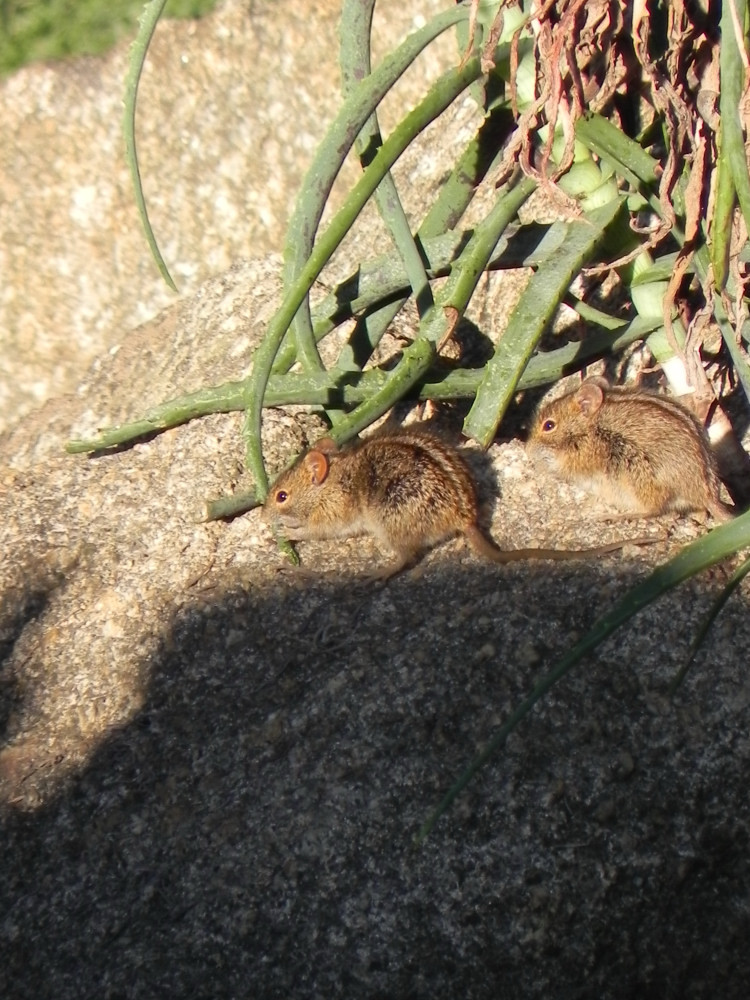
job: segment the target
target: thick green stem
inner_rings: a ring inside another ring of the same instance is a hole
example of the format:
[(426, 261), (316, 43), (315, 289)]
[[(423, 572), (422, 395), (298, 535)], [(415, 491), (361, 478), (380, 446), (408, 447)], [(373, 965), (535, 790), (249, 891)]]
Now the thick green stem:
[[(124, 445), (160, 431), (178, 426), (196, 418), (220, 412), (236, 412), (244, 409), (245, 381), (227, 383), (180, 397), (150, 409), (143, 419), (107, 429), (94, 439), (74, 439), (65, 444), (68, 454), (92, 453)], [(269, 380), (265, 406), (302, 405), (340, 408), (361, 403), (383, 389), (389, 377), (388, 372), (375, 368), (364, 372), (339, 370), (275, 376)], [(520, 391), (550, 384), (604, 355), (615, 354), (648, 335), (652, 328), (638, 318), (615, 338), (608, 328), (557, 350), (538, 355), (531, 359), (517, 386)], [(429, 370), (425, 380), (413, 394), (418, 399), (447, 400), (474, 397), (484, 373), (481, 369)]]
[[(432, 297), (429, 281), (421, 254), (412, 234), (410, 224), (402, 204), (392, 175), (389, 170), (376, 190), (374, 197), (381, 216), (391, 235), (402, 259), (413, 292), (422, 312), (432, 305)], [(349, 95), (360, 80), (371, 74), (370, 39), (372, 16), (375, 0), (344, 0), (340, 27), (341, 45), (340, 62), (344, 92)], [(365, 121), (355, 143), (362, 167), (366, 167), (382, 143), (376, 110)]]
[[(319, 224), (334, 181), (361, 128), (386, 94), (424, 48), (445, 30), (468, 16), (468, 9), (457, 5), (444, 12), (409, 37), (354, 89), (343, 105), (318, 148), (299, 192), (295, 209), (289, 224), (285, 245), (285, 291), (289, 294), (296, 286), (312, 253)], [(295, 337), (302, 361), (307, 368), (322, 367), (311, 329), (308, 300), (305, 294), (295, 308), (295, 315), (300, 309), (300, 317), (295, 326)], [(255, 470), (265, 479), (264, 471), (260, 468)]]
[(376, 420), (424, 380), (425, 373), (429, 370), (435, 359), (435, 345), (425, 338), (419, 338), (406, 348), (395, 370), (385, 374), (385, 380), (382, 387), (371, 393), (350, 413), (340, 419), (332, 429), (331, 435), (337, 444), (341, 444), (353, 437)]
[(351, 437), (393, 406), (415, 385), (422, 382), (434, 359), (436, 346), (452, 331), (465, 310), (476, 286), (500, 237), (523, 203), (536, 187), (535, 180), (525, 178), (503, 196), (498, 198), (490, 213), (477, 227), (437, 298), (436, 306), (421, 319), (417, 339), (404, 353), (395, 373), (391, 375), (383, 389), (360, 405), (334, 428), (334, 438), (340, 442)]
[(747, 230), (750, 230), (750, 182), (740, 110), (740, 103), (747, 84), (745, 70), (739, 47), (745, 44), (744, 37), (738, 40), (732, 16), (733, 5), (741, 32), (745, 23), (747, 0), (724, 0), (722, 6), (720, 60), (720, 90), (719, 105), (721, 120), (721, 157), (727, 160)]
[(728, 279), (733, 217), (736, 201), (736, 193), (732, 170), (723, 140), (723, 129), (720, 122), (717, 138), (717, 160), (715, 165), (716, 187), (713, 216), (710, 220), (710, 250), (714, 281), (717, 292), (721, 292), (725, 287)]
[(244, 434), (247, 450), (247, 462), (261, 495), (265, 495), (267, 481), (260, 444), (261, 417), (266, 386), (276, 354), (288, 327), (310, 288), (387, 171), (419, 132), (440, 115), (480, 72), (479, 60), (475, 58), (460, 68), (450, 70), (437, 81), (427, 96), (404, 120), (386, 141), (316, 245), (291, 287), (287, 290), (284, 301), (270, 323), (265, 337), (255, 354), (252, 375), (248, 381)]
[(576, 137), (591, 151), (601, 157), (614, 168), (615, 172), (626, 180), (647, 199), (654, 211), (661, 217), (663, 212), (658, 195), (658, 163), (634, 141), (608, 120), (596, 114), (587, 114), (576, 121), (575, 126)]
[(585, 219), (568, 223), (568, 237), (563, 247), (533, 274), (513, 311), (507, 328), (498, 345), (493, 358), (488, 364), (474, 403), (464, 423), (464, 433), (476, 439), (484, 448), (489, 445), (517, 387), (522, 373), (543, 333), (563, 299), (573, 279), (586, 261), (590, 259), (603, 238), (608, 226), (615, 220), (623, 204), (622, 199), (615, 199), (608, 204), (589, 213)]

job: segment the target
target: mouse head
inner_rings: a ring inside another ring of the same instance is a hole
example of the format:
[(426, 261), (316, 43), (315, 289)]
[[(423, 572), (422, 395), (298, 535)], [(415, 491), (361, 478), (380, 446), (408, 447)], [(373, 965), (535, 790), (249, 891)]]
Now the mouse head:
[(327, 483), (329, 477), (331, 456), (337, 452), (337, 448), (331, 439), (326, 438), (320, 441), (289, 468), (280, 474), (270, 490), (264, 506), (265, 517), (286, 525), (301, 523), (307, 519), (318, 504), (322, 492), (321, 488)]
[(608, 384), (604, 379), (593, 377), (584, 381), (577, 390), (554, 401), (542, 408), (533, 434), (540, 444), (550, 444), (571, 425), (580, 426), (581, 422), (593, 421), (603, 405)]
[(275, 507), (280, 510), (292, 500), (315, 489), (324, 483), (328, 476), (330, 465), (329, 457), (324, 451), (313, 449), (305, 454), (291, 469), (281, 475), (272, 489), (269, 498)]

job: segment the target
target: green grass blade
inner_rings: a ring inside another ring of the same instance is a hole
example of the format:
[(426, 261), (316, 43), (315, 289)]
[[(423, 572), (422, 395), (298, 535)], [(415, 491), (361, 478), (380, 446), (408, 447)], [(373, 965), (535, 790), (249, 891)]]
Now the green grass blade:
[(627, 320), (617, 317), (591, 306), (582, 300), (580, 300), (571, 294), (569, 294), (564, 297), (565, 304), (574, 309), (587, 323), (594, 324), (613, 331), (617, 330), (621, 330), (628, 325)]
[(680, 583), (744, 548), (750, 546), (750, 511), (735, 520), (717, 527), (707, 534), (684, 548), (676, 557), (656, 569), (641, 583), (628, 592), (557, 664), (533, 689), (529, 695), (515, 710), (490, 740), (484, 749), (474, 758), (418, 832), (417, 843), (427, 837), (438, 820), (481, 768), (504, 744), (510, 734), (543, 696), (590, 652), (646, 606)]
[[(433, 304), (431, 287), (425, 264), (412, 232), (393, 177), (389, 169), (374, 193), (376, 205), (403, 263), (408, 282), (421, 312), (429, 309)], [(371, 73), (370, 44), (371, 23), (375, 0), (344, 0), (340, 29), (341, 41), (340, 62), (344, 92), (350, 94), (359, 82)], [(364, 123), (355, 143), (362, 167), (366, 167), (383, 142), (375, 110)], [(334, 429), (342, 421), (346, 436), (352, 436), (352, 429), (365, 415), (363, 410), (355, 420), (345, 418), (341, 410), (327, 410)], [(350, 354), (351, 367), (361, 367), (369, 358), (369, 353), (358, 361), (346, 347), (338, 359), (338, 365)], [(390, 322), (391, 315), (401, 307), (392, 302), (380, 315), (380, 324)], [(368, 404), (374, 414), (380, 416), (380, 399), (372, 399)], [(295, 321), (299, 327), (303, 314), (301, 309)], [(410, 386), (408, 381), (405, 385), (406, 392)], [(391, 389), (390, 385), (385, 392), (387, 396)]]
[(441, 340), (449, 324), (444, 311), (451, 309), (463, 316), (481, 275), (485, 271), (499, 240), (517, 216), (518, 211), (538, 186), (535, 179), (524, 176), (505, 192), (498, 192), (493, 208), (474, 230), (467, 244), (454, 264), (449, 277), (441, 290), (437, 303), (439, 307), (427, 321), (428, 330), (425, 334), (437, 342)]
[(178, 426), (198, 417), (214, 413), (234, 412), (244, 408), (245, 381), (238, 381), (198, 390), (168, 401), (147, 411), (141, 420), (106, 429), (95, 439), (83, 440), (73, 439), (66, 444), (65, 449), (70, 455), (98, 451), (119, 446), (159, 431)]
[(722, 5), (720, 60), (720, 88), (719, 103), (721, 126), (721, 157), (726, 158), (746, 226), (750, 231), (750, 184), (742, 122), (740, 116), (740, 105), (745, 87), (745, 72), (734, 27), (731, 7), (733, 6), (740, 26), (745, 26), (747, 0), (726, 0)]
[(659, 164), (636, 142), (626, 135), (610, 121), (596, 114), (586, 114), (575, 122), (575, 136), (591, 151), (610, 163), (618, 175), (626, 179), (634, 189), (640, 191), (657, 214), (662, 218), (663, 212), (658, 195), (658, 174)]
[(463, 314), (479, 279), (502, 233), (517, 213), (519, 208), (535, 189), (536, 183), (532, 178), (523, 178), (515, 187), (498, 199), (487, 217), (478, 225), (437, 298), (436, 308), (429, 311), (421, 320), (417, 339), (405, 350), (394, 374), (390, 376), (382, 391), (365, 401), (334, 427), (333, 437), (339, 444), (353, 436), (394, 405), (419, 383), (423, 381), (435, 358), (435, 348), (454, 323), (453, 316)]
[[(653, 264), (637, 274), (630, 281), (631, 287), (637, 287), (643, 285), (667, 281), (668, 282), (673, 272), (679, 256), (679, 251), (669, 253), (665, 254), (654, 260)], [(686, 273), (692, 273), (694, 268), (691, 266), (687, 268)]]
[(732, 574), (721, 592), (714, 601), (699, 628), (684, 664), (675, 677), (669, 690), (672, 695), (683, 681), (696, 655), (713, 623), (726, 603), (750, 570), (750, 559), (746, 559)]
[[(314, 310), (313, 327), (318, 342), (340, 324), (356, 315), (373, 311), (384, 302), (383, 310), (395, 299), (398, 309), (409, 293), (408, 279), (400, 257), (392, 252), (370, 261), (365, 261), (357, 271), (338, 285)], [(561, 245), (565, 237), (564, 223), (555, 223), (548, 225), (532, 223), (503, 234), (494, 249), (487, 264), (488, 269), (536, 267)], [(473, 235), (473, 231), (451, 230), (431, 238), (423, 237), (423, 228), (419, 232), (422, 251), (425, 255), (431, 279), (446, 276)], [(336, 366), (351, 370), (363, 367), (360, 357), (369, 357), (371, 352), (366, 345), (359, 349), (355, 335), (351, 337), (348, 351), (346, 344)], [(277, 354), (272, 369), (274, 375), (287, 373), (297, 359), (294, 345), (285, 342)], [(377, 343), (377, 332), (368, 326), (362, 337), (372, 335), (371, 347)]]
[(724, 131), (720, 122), (717, 140), (718, 155), (715, 167), (716, 175), (716, 191), (713, 216), (710, 221), (710, 253), (716, 290), (720, 292), (725, 288), (729, 272), (729, 263), (732, 229), (732, 222), (736, 198), (736, 194), (732, 170), (722, 137)]
[(608, 204), (588, 214), (584, 220), (567, 223), (567, 238), (562, 248), (533, 274), (512, 314), (507, 328), (498, 345), (493, 358), (488, 364), (475, 401), (464, 423), (464, 434), (474, 438), (485, 448), (489, 445), (516, 389), (521, 375), (539, 340), (563, 299), (575, 276), (586, 261), (590, 260), (610, 225), (617, 217), (625, 200), (615, 199)]
[[(479, 184), (503, 155), (503, 140), (510, 126), (509, 115), (500, 108), (485, 118), (477, 133), (469, 142), (424, 218), (417, 234), (419, 250), (426, 262), (430, 279), (446, 273), (471, 235), (455, 228), (469, 205)], [(411, 286), (401, 264), (404, 277), (399, 284), (403, 294), (359, 319), (337, 361), (337, 366), (349, 368), (362, 368), (379, 342), (385, 331), (406, 302)], [(451, 248), (450, 256), (441, 258), (443, 263), (437, 264), (434, 249), (438, 246)], [(354, 280), (366, 281), (367, 265), (364, 265)], [(381, 295), (383, 300), (397, 291), (393, 289)], [(391, 274), (397, 265), (390, 264)], [(498, 245), (494, 253), (501, 252)], [(516, 266), (509, 263), (504, 266)]]
[(386, 372), (383, 386), (367, 396), (361, 404), (335, 424), (330, 435), (337, 444), (342, 444), (353, 437), (385, 413), (422, 381), (435, 359), (435, 344), (424, 338), (419, 338), (405, 349), (397, 366), (392, 372)]
[(139, 20), (139, 30), (131, 50), (126, 80), (124, 100), (123, 127), (126, 146), (126, 159), (131, 175), (137, 208), (152, 255), (165, 282), (175, 291), (178, 291), (159, 249), (149, 218), (144, 196), (137, 156), (135, 133), (135, 121), (138, 87), (149, 46), (158, 21), (168, 0), (148, 0)]

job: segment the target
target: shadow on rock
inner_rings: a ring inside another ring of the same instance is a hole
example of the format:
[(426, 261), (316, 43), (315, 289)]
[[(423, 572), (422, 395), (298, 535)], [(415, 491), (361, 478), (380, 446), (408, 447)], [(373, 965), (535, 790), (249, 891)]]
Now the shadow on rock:
[[(560, 637), (589, 625), (607, 604), (597, 567), (538, 570), (556, 592), (571, 572), (591, 573), (592, 603), (573, 611), (550, 600), (507, 602), (507, 589), (527, 586), (528, 570), (471, 567), (463, 575), (409, 574), (389, 584), (275, 582), (261, 592), (238, 587), (179, 616), (152, 671), (145, 707), (129, 724), (106, 738), (85, 769), (40, 810), (4, 814), (0, 989), (7, 998), (242, 997), (557, 997), (744, 997), (749, 977), (747, 746), (737, 742), (747, 718), (726, 703), (735, 675), (723, 660), (701, 672), (676, 708), (663, 700), (672, 665), (646, 675), (640, 668), (644, 629), (629, 630), (556, 688), (417, 850), (412, 835), (465, 763), (566, 645)], [(659, 621), (665, 644), (684, 642), (682, 623)]]

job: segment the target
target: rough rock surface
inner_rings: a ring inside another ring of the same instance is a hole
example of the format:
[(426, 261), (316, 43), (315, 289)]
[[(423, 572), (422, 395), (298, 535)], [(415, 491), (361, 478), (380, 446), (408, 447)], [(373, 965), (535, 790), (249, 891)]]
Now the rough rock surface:
[[(733, 600), (674, 702), (665, 693), (724, 569), (683, 587), (642, 614), (555, 688), (466, 791), (423, 847), (414, 849), (413, 834), (462, 767), (567, 647), (660, 558), (700, 529), (680, 521), (668, 542), (584, 564), (486, 566), (456, 541), (433, 551), (416, 570), (379, 587), (363, 578), (379, 555), (370, 541), (302, 545), (302, 569), (287, 568), (256, 511), (228, 523), (200, 523), (204, 500), (243, 485), (239, 415), (215, 415), (99, 458), (67, 457), (60, 452), (65, 436), (131, 417), (183, 387), (237, 377), (279, 293), (277, 261), (239, 264), (97, 363), (76, 396), (51, 402), (7, 437), (3, 445), (0, 592), (3, 877), (0, 881), (0, 993), (12, 998), (151, 997), (624, 997), (744, 997), (748, 978), (748, 707), (746, 590)], [(474, 456), (497, 537), (512, 544), (580, 545), (627, 534), (633, 526), (601, 524), (601, 510), (550, 480), (533, 478), (521, 445), (510, 440)], [(291, 410), (267, 415), (267, 451), (275, 465), (317, 432), (316, 419)]]
[[(319, 141), (340, 105), (337, 26), (341, 0), (298, 3), (287, 0), (228, 0), (212, 14), (195, 22), (166, 20), (157, 27), (139, 91), (137, 138), (141, 172), (151, 221), (165, 259), (182, 294), (191, 294), (210, 276), (221, 273), (238, 258), (280, 250), (297, 189)], [(136, 213), (122, 137), (122, 101), (129, 46), (124, 43), (107, 56), (25, 68), (0, 84), (0, 275), (0, 431), (49, 396), (74, 389), (93, 358), (175, 299), (155, 269)], [(410, 68), (383, 106), (384, 128), (391, 129), (455, 52), (454, 40), (447, 35), (431, 46)], [(445, 5), (439, 0), (420, 0), (418, 5), (379, 0), (372, 35), (376, 59)], [(351, 165), (333, 196), (335, 205), (356, 174)]]
[[(417, 849), (413, 835), (462, 768), (569, 646), (657, 563), (703, 529), (688, 518), (671, 525), (603, 523), (604, 510), (574, 491), (533, 473), (518, 440), (499, 440), (485, 456), (471, 449), (492, 533), (503, 545), (581, 546), (648, 533), (663, 540), (587, 563), (484, 565), (455, 540), (430, 553), (416, 569), (380, 586), (365, 579), (380, 555), (369, 540), (300, 545), (301, 568), (288, 567), (256, 511), (225, 524), (201, 521), (205, 500), (245, 487), (240, 414), (214, 415), (94, 458), (63, 455), (64, 440), (131, 419), (167, 397), (242, 376), (280, 294), (278, 257), (241, 260), (142, 327), (121, 333), (70, 395), (58, 396), (13, 425), (0, 441), (0, 831), (4, 850), (0, 900), (0, 996), (11, 998), (286, 998), (417, 997), (694, 1000), (708, 996), (744, 999), (750, 979), (750, 848), (747, 583), (732, 597), (676, 698), (666, 696), (699, 622), (732, 568), (718, 567), (651, 606), (551, 690)], [(320, 432), (318, 418), (292, 407), (266, 414), (264, 449), (273, 468)], [(482, 284), (472, 316), (482, 332), (492, 336), (509, 284), (496, 274)], [(366, 221), (341, 268), (380, 249), (378, 230)], [(441, 126), (440, 150), (456, 148), (470, 110), (461, 105)]]

